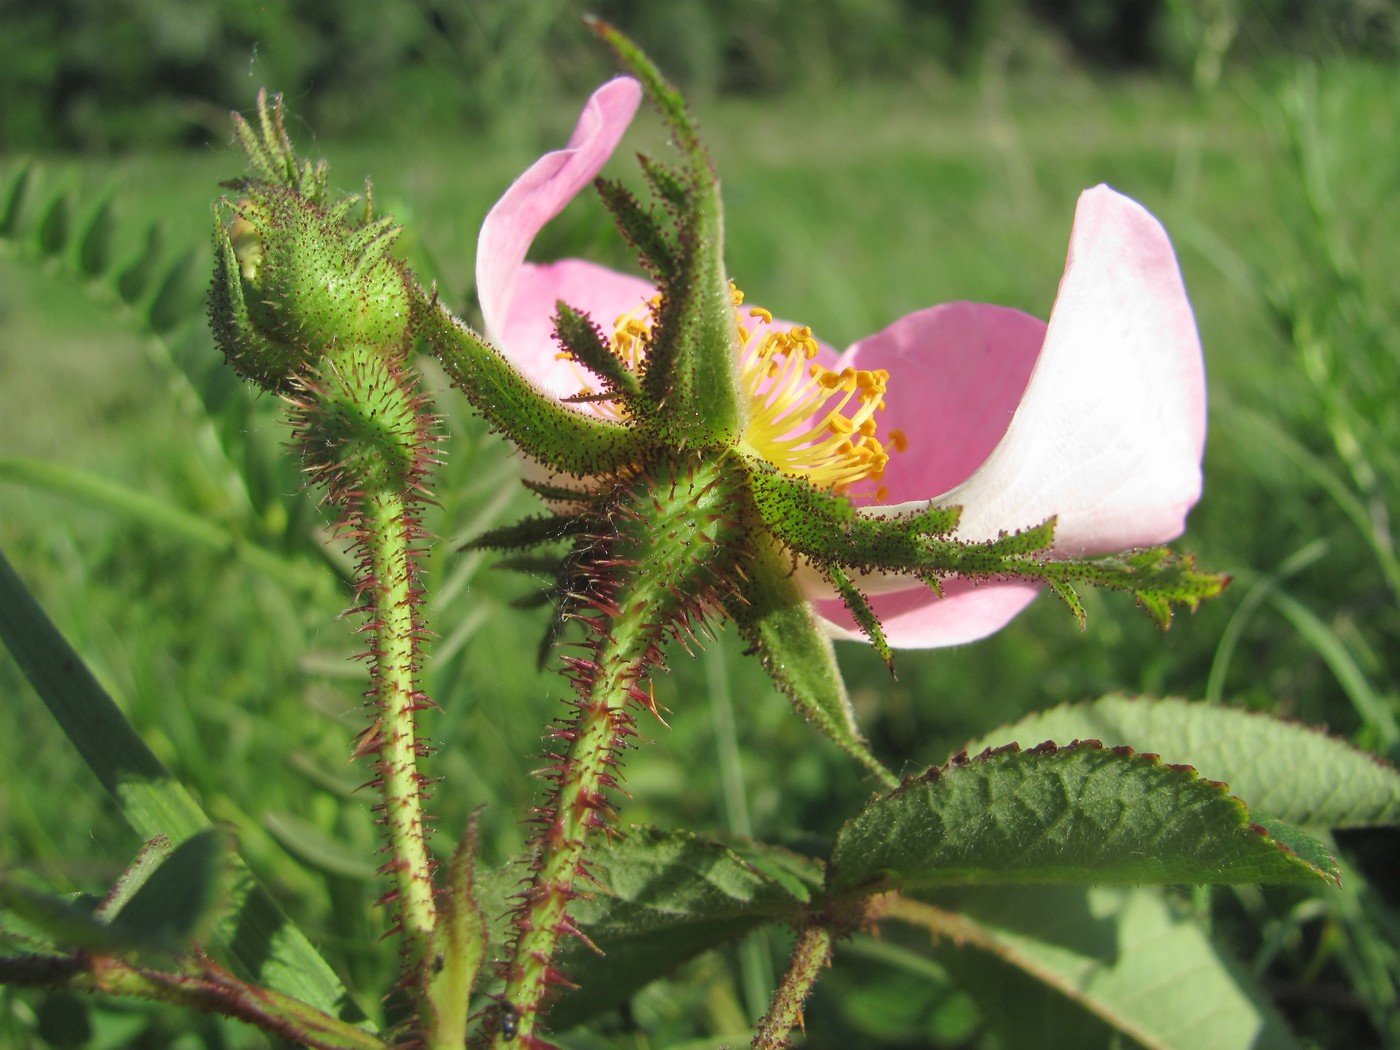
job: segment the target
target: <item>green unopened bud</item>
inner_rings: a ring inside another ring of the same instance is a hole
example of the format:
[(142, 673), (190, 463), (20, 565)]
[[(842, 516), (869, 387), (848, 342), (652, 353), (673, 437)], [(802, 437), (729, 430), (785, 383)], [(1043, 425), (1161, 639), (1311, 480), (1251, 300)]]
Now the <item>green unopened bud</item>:
[(216, 270), (211, 296), (211, 323), (218, 342), (228, 361), (240, 374), (268, 390), (284, 390), (326, 356), (346, 347), (370, 347), (398, 363), (407, 356), (413, 336), (407, 272), (390, 250), (400, 230), (386, 219), (357, 225), (348, 217), (359, 198), (346, 198), (328, 210), (287, 188), (260, 188), (234, 206), (232, 221), (216, 223)]

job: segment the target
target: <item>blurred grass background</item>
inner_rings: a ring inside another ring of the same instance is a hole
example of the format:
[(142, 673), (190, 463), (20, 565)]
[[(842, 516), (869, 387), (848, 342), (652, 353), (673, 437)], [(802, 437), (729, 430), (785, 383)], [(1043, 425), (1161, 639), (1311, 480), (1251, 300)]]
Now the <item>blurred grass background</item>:
[[(1161, 635), (1127, 599), (1090, 596), (1087, 633), (1047, 597), (996, 638), (962, 650), (898, 654), (896, 681), (860, 646), (841, 650), (864, 728), (896, 770), (918, 771), (1019, 712), (1118, 690), (1224, 700), (1283, 712), (1395, 759), (1400, 584), (1391, 525), (1397, 502), (1400, 221), (1400, 7), (1384, 0), (1137, 0), (873, 0), (591, 4), (641, 41), (688, 92), (725, 184), (731, 274), (755, 301), (843, 346), (917, 307), (967, 297), (1048, 314), (1078, 191), (1106, 180), (1161, 216), (1177, 246), (1206, 347), (1212, 400), (1206, 495), (1179, 546), (1236, 579), (1226, 596)], [(280, 454), (277, 403), (246, 397), (223, 372), (201, 319), (211, 201), (243, 165), (229, 144), (227, 110), (248, 110), (259, 85), (286, 92), (298, 147), (330, 161), (333, 182), (350, 191), (372, 174), (379, 205), (407, 224), (404, 254), (468, 310), (476, 229), (490, 203), (539, 151), (562, 144), (586, 94), (612, 67), (578, 23), (578, 2), (136, 3), (68, 2), (0, 9), (8, 62), (0, 70), (0, 391), (0, 544), (162, 759), (238, 834), (242, 849), (373, 1011), (392, 974), (373, 875), (376, 835), (348, 744), (362, 725), (356, 645), (336, 555), (320, 545), (321, 514)], [(485, 860), (496, 864), (520, 848), (541, 729), (554, 715), (563, 684), (531, 662), (544, 617), (508, 606), (528, 588), (457, 545), (530, 507), (514, 461), (449, 392), (439, 400), (451, 436), (430, 563), (438, 644), (429, 671), (443, 848), (483, 804)], [(671, 723), (631, 758), (624, 821), (738, 831), (793, 844), (831, 833), (871, 786), (787, 708), (726, 633), (655, 686)], [(1396, 838), (1379, 832), (1341, 843), (1358, 873), (1340, 893), (1230, 892), (1191, 902), (1318, 1046), (1400, 1045)], [(62, 890), (100, 891), (139, 846), (6, 658), (0, 661), (0, 864), (28, 868)], [(956, 980), (860, 941), (812, 1002), (810, 1046), (985, 1046), (982, 1017)], [(637, 1002), (628, 1017), (576, 1045), (711, 1045), (755, 1019), (782, 954), (779, 937), (705, 960)], [(0, 990), (0, 1046), (253, 1047), (258, 1037), (222, 1022)], [(594, 201), (579, 200), (536, 245), (541, 257), (576, 253), (627, 266), (627, 254)], [(177, 511), (214, 526), (228, 545), (195, 542), (171, 523)], [(657, 122), (641, 118), (626, 147), (664, 152)], [(84, 236), (107, 201), (114, 221), (104, 255)], [(126, 504), (73, 480), (95, 476), (121, 487)]]

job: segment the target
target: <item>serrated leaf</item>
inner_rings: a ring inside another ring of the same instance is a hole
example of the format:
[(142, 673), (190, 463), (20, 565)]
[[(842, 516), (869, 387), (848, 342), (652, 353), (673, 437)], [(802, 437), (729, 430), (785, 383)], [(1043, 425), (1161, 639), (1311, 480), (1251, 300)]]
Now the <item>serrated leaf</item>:
[(1251, 820), (1247, 808), (1220, 784), (1202, 779), (1190, 768), (1161, 765), (1155, 756), (1137, 754), (1126, 748), (1106, 750), (1094, 740), (1060, 748), (1004, 749), (969, 759), (964, 755), (872, 802), (839, 832), (829, 871), (829, 888), (836, 894), (860, 894), (930, 886), (1029, 883), (1187, 883), (1306, 882), (1339, 877), (1335, 865), (1320, 868), (1306, 861)]
[(970, 753), (1015, 741), (1028, 745), (1054, 739), (1097, 738), (1108, 744), (1129, 744), (1160, 753), (1165, 761), (1191, 764), (1203, 775), (1228, 783), (1232, 792), (1247, 802), (1253, 812), (1302, 827), (1339, 828), (1400, 824), (1400, 772), (1383, 760), (1318, 730), (1263, 714), (1212, 704), (1110, 695), (1088, 703), (1066, 705), (1032, 715), (994, 731), (968, 746)]
[[(773, 922), (797, 922), (807, 899), (793, 890), (791, 875), (781, 879), (770, 876), (724, 844), (688, 833), (633, 827), (624, 836), (589, 854), (589, 870), (606, 890), (576, 903), (573, 917), (604, 955), (577, 944), (564, 963), (565, 972), (582, 987), (580, 994), (565, 996), (551, 1013), (551, 1024), (564, 1029), (621, 1003), (646, 984), (698, 954)], [(795, 855), (779, 850), (783, 857), (770, 863), (791, 868)], [(763, 845), (751, 842), (745, 849), (751, 856), (766, 851)]]
[(1011, 890), (992, 889), (959, 891), (948, 901), (940, 893), (936, 910), (914, 900), (895, 903), (893, 916), (925, 926), (937, 937), (936, 957), (974, 994), (1006, 1046), (1080, 1047), (1102, 1043), (1086, 1040), (1083, 1016), (1054, 1006), (1059, 995), (1150, 1050), (1296, 1050), (1296, 1040), (1257, 983), (1158, 891), (1140, 887), (1018, 887)]
[(227, 835), (218, 829), (209, 828), (191, 836), (177, 846), (130, 897), (111, 920), (110, 925), (115, 935), (132, 944), (173, 952), (187, 948), (212, 921), (227, 881), (230, 853)]

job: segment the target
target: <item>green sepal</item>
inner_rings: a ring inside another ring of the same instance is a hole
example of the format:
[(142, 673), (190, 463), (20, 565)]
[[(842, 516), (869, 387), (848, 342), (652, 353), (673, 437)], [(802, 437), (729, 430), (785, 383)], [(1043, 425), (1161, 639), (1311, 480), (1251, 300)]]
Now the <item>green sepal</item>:
[(602, 380), (609, 399), (614, 396), (632, 397), (638, 392), (638, 379), (613, 352), (594, 321), (584, 314), (574, 310), (562, 301), (556, 304), (555, 330), (559, 340), (576, 361)]
[(591, 501), (594, 496), (593, 490), (580, 487), (576, 488), (536, 480), (526, 477), (521, 482), (523, 486), (546, 502), (582, 505)]
[(587, 524), (576, 516), (556, 515), (533, 515), (513, 524), (489, 530), (460, 547), (460, 551), (491, 550), (522, 550), (545, 544), (565, 541), (578, 534)]
[(265, 188), (281, 188), (294, 191), (313, 203), (325, 203), (328, 196), (328, 178), (325, 160), (298, 165), (294, 147), (286, 130), (282, 95), (273, 95), (270, 106), (266, 89), (261, 89), (257, 98), (258, 128), (254, 129), (248, 121), (236, 112), (231, 115), (237, 140), (245, 153), (257, 180), (237, 179), (224, 184), (229, 188), (243, 190), (259, 185)]
[(723, 218), (717, 177), (679, 93), (664, 80), (652, 62), (629, 40), (606, 23), (590, 19), (590, 26), (612, 47), (619, 59), (638, 79), (667, 124), (684, 163), (681, 185), (668, 186), (667, 201), (676, 207), (676, 254), (674, 272), (662, 282), (662, 300), (654, 322), (652, 348), (644, 371), (642, 389), (649, 403), (659, 408), (644, 421), (662, 442), (673, 447), (714, 446), (736, 442), (743, 428), (744, 412), (739, 395), (737, 369), (738, 331), (724, 258)]
[(614, 473), (641, 460), (649, 444), (641, 431), (570, 409), (537, 389), (485, 340), (456, 317), (440, 301), (435, 293), (415, 287), (413, 294), (418, 326), (451, 380), (494, 429), (508, 436), (525, 454), (555, 470), (579, 478)]
[(855, 722), (848, 695), (830, 641), (817, 625), (813, 610), (794, 579), (795, 564), (779, 548), (767, 543), (759, 547), (747, 568), (749, 577), (725, 603), (725, 609), (779, 691), (788, 697), (803, 716), (889, 787), (896, 779), (870, 751)]
[(889, 670), (893, 673), (893, 657), (879, 620), (864, 594), (854, 585), (847, 573), (838, 566), (830, 565), (822, 569), (823, 574), (835, 589), (855, 620), (857, 625), (866, 636)]
[(745, 455), (755, 506), (767, 526), (786, 546), (812, 559), (819, 567), (832, 564), (863, 571), (907, 570), (912, 573), (940, 571), (941, 566), (925, 564), (928, 540), (950, 534), (957, 526), (962, 509), (929, 505), (916, 511), (859, 513), (849, 499), (817, 488), (804, 479), (784, 474), (758, 456)]
[(642, 206), (633, 194), (617, 181), (598, 178), (594, 184), (605, 205), (611, 213), (618, 228), (631, 247), (639, 253), (641, 264), (658, 280), (664, 282), (675, 275), (677, 266), (676, 250), (659, 226), (654, 215)]
[(672, 166), (664, 164), (644, 155), (640, 155), (638, 159), (645, 175), (655, 192), (673, 212), (682, 213), (691, 206), (691, 192), (683, 174)]

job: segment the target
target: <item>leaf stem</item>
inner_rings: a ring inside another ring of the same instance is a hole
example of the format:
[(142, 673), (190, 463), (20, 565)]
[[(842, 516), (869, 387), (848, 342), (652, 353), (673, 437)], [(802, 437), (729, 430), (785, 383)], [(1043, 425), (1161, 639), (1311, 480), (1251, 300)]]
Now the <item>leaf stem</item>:
[(790, 965), (771, 1001), (768, 1012), (760, 1022), (758, 1032), (751, 1045), (754, 1050), (780, 1050), (790, 1045), (790, 1033), (794, 1027), (803, 1027), (803, 1007), (823, 969), (830, 962), (833, 934), (829, 927), (818, 922), (813, 922), (801, 930), (792, 954)]
[(389, 1045), (376, 1036), (282, 993), (243, 981), (206, 958), (199, 959), (195, 972), (173, 973), (139, 967), (119, 958), (81, 953), (69, 956), (28, 956), (0, 958), (0, 984), (71, 989), (168, 1002), (237, 1019), (314, 1050), (387, 1050)]

